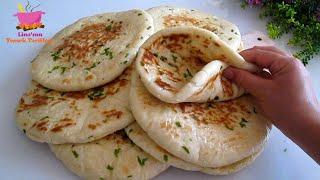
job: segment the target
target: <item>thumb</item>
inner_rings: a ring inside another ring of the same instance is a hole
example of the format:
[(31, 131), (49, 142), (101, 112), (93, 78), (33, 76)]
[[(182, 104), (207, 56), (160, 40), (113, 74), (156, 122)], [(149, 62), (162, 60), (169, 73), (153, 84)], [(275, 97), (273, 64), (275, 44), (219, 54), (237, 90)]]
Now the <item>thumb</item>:
[(267, 79), (263, 79), (263, 78), (253, 74), (247, 71), (241, 69), (230, 67), (224, 70), (223, 74), (223, 76), (232, 81), (239, 86), (245, 89), (246, 91), (255, 96), (259, 96), (260, 95), (265, 91), (265, 87), (268, 82), (267, 83)]

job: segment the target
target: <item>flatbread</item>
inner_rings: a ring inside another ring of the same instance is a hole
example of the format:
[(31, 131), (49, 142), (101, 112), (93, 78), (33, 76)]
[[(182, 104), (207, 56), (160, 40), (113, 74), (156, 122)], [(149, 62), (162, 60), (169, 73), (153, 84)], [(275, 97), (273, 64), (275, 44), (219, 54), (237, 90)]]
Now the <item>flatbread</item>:
[(138, 9), (121, 12), (100, 14), (83, 18), (65, 28), (59, 32), (52, 38), (51, 42), (45, 45), (32, 63), (32, 78), (45, 87), (59, 91), (78, 91), (93, 88), (107, 83), (111, 81), (121, 74), (133, 61), (140, 46), (153, 32), (153, 26), (152, 17), (144, 11)]
[(229, 174), (234, 173), (251, 164), (262, 151), (262, 150), (257, 152), (252, 155), (234, 163), (223, 167), (213, 168), (205, 168), (189, 163), (178, 158), (172, 155), (168, 152), (155, 143), (143, 130), (137, 123), (134, 123), (125, 128), (125, 130), (129, 138), (138, 146), (146, 152), (161, 162), (166, 163), (174, 167), (186, 170), (193, 171), (200, 171), (208, 174), (217, 175), (225, 175)]
[(20, 130), (24, 132), (30, 138), (35, 141), (55, 144), (70, 143), (83, 143), (95, 140), (105, 136), (125, 127), (134, 120), (129, 110), (129, 102), (128, 98), (130, 89), (130, 80), (132, 69), (130, 66), (123, 74), (113, 81), (101, 87), (84, 91), (64, 93), (48, 89), (33, 81), (30, 87), (22, 97), (18, 105), (16, 113), (16, 123)]
[(138, 53), (136, 64), (136, 68), (146, 88), (155, 96), (161, 100), (169, 103), (192, 102), (223, 101), (236, 98), (243, 94), (243, 89), (239, 88), (226, 79), (222, 77), (222, 71), (229, 65), (248, 70), (254, 71), (258, 68), (254, 65), (245, 61), (237, 52), (231, 49), (213, 33), (207, 30), (189, 26), (177, 27), (169, 28), (159, 31), (150, 37), (141, 47)]
[(230, 22), (218, 17), (195, 10), (174, 7), (172, 6), (157, 6), (159, 7), (154, 7), (147, 10), (148, 13), (152, 16), (154, 24), (155, 32), (167, 28), (179, 26), (193, 26), (205, 29), (213, 32), (218, 35), (220, 39), (229, 45), (233, 50), (237, 50), (240, 45), (241, 37), (240, 31), (236, 25)]
[(81, 144), (50, 145), (51, 150), (63, 163), (70, 170), (82, 178), (87, 179), (103, 179), (107, 180), (112, 179), (128, 179), (143, 180), (150, 179), (156, 176), (169, 167), (165, 164), (158, 161), (143, 151), (129, 140), (122, 130), (93, 142)]
[(151, 95), (143, 85), (137, 74), (134, 72), (130, 94), (130, 104), (131, 110), (136, 120), (140, 126), (148, 135), (152, 139), (160, 146), (175, 156), (188, 162), (204, 167), (219, 167), (231, 164), (247, 157), (260, 150), (266, 141), (271, 127), (267, 120), (258, 112), (251, 102), (250, 96), (243, 96), (234, 100), (230, 101), (215, 103), (189, 103), (169, 104), (163, 102)]

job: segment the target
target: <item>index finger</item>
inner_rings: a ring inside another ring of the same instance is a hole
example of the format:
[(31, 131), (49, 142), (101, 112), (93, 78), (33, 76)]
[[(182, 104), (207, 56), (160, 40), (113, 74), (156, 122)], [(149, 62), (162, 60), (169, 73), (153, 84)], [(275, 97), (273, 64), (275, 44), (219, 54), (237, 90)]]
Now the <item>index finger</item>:
[(278, 53), (272, 51), (259, 49), (253, 48), (245, 50), (239, 53), (247, 61), (253, 63), (262, 68), (266, 68), (270, 70), (272, 72), (277, 71), (277, 69), (284, 67), (289, 62), (289, 58), (286, 58), (282, 55)]

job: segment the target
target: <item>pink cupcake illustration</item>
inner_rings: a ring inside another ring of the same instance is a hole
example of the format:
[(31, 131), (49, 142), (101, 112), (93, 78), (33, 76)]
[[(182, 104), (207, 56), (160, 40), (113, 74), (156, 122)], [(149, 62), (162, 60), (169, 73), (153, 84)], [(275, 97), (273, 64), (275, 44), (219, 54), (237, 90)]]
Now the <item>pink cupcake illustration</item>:
[(36, 8), (40, 6), (40, 4), (37, 5), (32, 7), (29, 2), (27, 4), (24, 8), (23, 5), (20, 3), (18, 3), (18, 12), (13, 16), (17, 16), (19, 23), (17, 27), (16, 25), (16, 29), (22, 29), (25, 31), (31, 30), (39, 28), (43, 28), (45, 27), (43, 23), (42, 25), (41, 19), (43, 14), (45, 14), (45, 12), (41, 11), (34, 11)]

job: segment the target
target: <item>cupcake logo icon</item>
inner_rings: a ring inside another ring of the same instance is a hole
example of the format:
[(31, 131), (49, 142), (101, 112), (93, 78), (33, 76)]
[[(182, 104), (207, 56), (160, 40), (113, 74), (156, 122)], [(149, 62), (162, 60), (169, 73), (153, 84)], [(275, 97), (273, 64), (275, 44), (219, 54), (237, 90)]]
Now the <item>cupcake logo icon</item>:
[(18, 3), (18, 12), (15, 14), (13, 15), (17, 17), (19, 23), (16, 27), (17, 30), (21, 29), (25, 31), (31, 30), (39, 28), (43, 28), (45, 27), (43, 23), (42, 25), (41, 19), (45, 12), (39, 10), (35, 10), (41, 5), (39, 4), (32, 6), (28, 0), (26, 6), (24, 6), (20, 3)]

